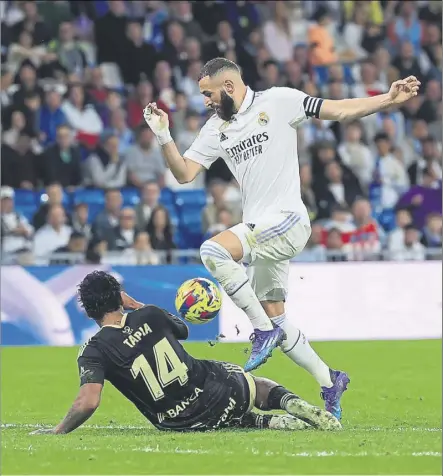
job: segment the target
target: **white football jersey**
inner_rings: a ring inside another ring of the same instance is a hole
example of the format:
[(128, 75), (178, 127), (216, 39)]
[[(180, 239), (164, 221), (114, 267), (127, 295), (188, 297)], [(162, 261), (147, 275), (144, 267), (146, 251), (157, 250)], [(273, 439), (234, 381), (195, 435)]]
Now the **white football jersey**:
[(227, 122), (214, 115), (208, 120), (191, 146), (185, 153), (185, 157), (198, 163), (207, 168), (220, 157), (224, 159), (231, 172), (238, 182), (242, 193), (243, 222), (251, 222), (265, 215), (283, 211), (291, 211), (308, 220), (308, 212), (301, 198), (296, 127), (309, 116), (318, 116), (322, 100), (317, 98), (312, 98), (299, 90), (282, 87), (275, 87), (262, 92), (255, 92), (248, 88), (245, 98), (238, 112), (231, 121)]

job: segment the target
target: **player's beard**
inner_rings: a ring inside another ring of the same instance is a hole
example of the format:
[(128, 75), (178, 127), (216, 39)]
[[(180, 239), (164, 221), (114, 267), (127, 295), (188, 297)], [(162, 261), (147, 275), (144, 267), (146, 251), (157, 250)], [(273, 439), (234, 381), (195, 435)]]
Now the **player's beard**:
[(235, 113), (235, 109), (234, 100), (222, 89), (221, 96), (220, 105), (215, 107), (216, 113), (222, 120), (226, 121), (230, 121)]

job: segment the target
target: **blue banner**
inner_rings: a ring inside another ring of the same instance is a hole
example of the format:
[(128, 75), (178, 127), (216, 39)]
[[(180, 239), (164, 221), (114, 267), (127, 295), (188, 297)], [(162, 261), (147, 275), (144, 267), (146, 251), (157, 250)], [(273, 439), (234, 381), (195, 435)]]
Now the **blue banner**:
[[(127, 293), (142, 302), (156, 305), (176, 314), (174, 302), (177, 289), (185, 280), (197, 277), (212, 278), (202, 265), (170, 266), (111, 267), (106, 265), (94, 266), (79, 265), (75, 266), (28, 267), (12, 266), (1, 267), (1, 345), (42, 345), (65, 346), (81, 344), (98, 330), (94, 321), (88, 319), (77, 301), (77, 286), (86, 274), (96, 269), (100, 269), (111, 273), (119, 280)], [(215, 338), (219, 331), (219, 317), (204, 325), (190, 325), (190, 341), (206, 341)]]

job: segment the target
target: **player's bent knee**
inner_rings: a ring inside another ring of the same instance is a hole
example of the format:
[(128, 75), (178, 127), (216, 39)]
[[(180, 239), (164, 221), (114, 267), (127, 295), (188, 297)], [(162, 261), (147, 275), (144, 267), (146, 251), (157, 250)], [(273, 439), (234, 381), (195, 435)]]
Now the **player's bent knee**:
[(269, 396), (272, 389), (279, 386), (277, 383), (269, 379), (253, 376), (256, 387), (256, 391), (255, 406), (262, 410), (269, 410), (269, 406), (268, 404), (269, 400)]
[[(247, 243), (245, 236), (246, 231), (248, 228), (243, 224), (239, 224), (232, 228), (224, 231), (207, 241), (219, 244), (221, 246), (229, 252), (233, 260), (237, 262), (242, 260), (244, 256), (245, 243)], [(246, 230), (241, 229), (241, 231), (237, 228), (245, 226)]]

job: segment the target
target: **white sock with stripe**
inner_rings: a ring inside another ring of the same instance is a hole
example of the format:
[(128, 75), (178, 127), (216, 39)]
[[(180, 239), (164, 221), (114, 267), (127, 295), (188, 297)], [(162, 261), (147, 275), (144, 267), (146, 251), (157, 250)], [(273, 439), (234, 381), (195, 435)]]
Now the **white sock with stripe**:
[(219, 243), (209, 240), (202, 244), (200, 251), (202, 262), (208, 270), (218, 281), (225, 291), (235, 304), (245, 312), (253, 325), (254, 329), (265, 330), (273, 330), (273, 324), (261, 305), (250, 284), (244, 268), (241, 264), (235, 262), (229, 252), (222, 246)]
[(329, 368), (310, 346), (309, 342), (302, 332), (290, 323), (285, 314), (272, 318), (272, 321), (286, 332), (287, 339), (281, 345), (282, 351), (293, 361), (301, 367), (308, 371), (316, 379), (320, 386), (328, 387), (332, 387), (333, 383), (332, 384)]

